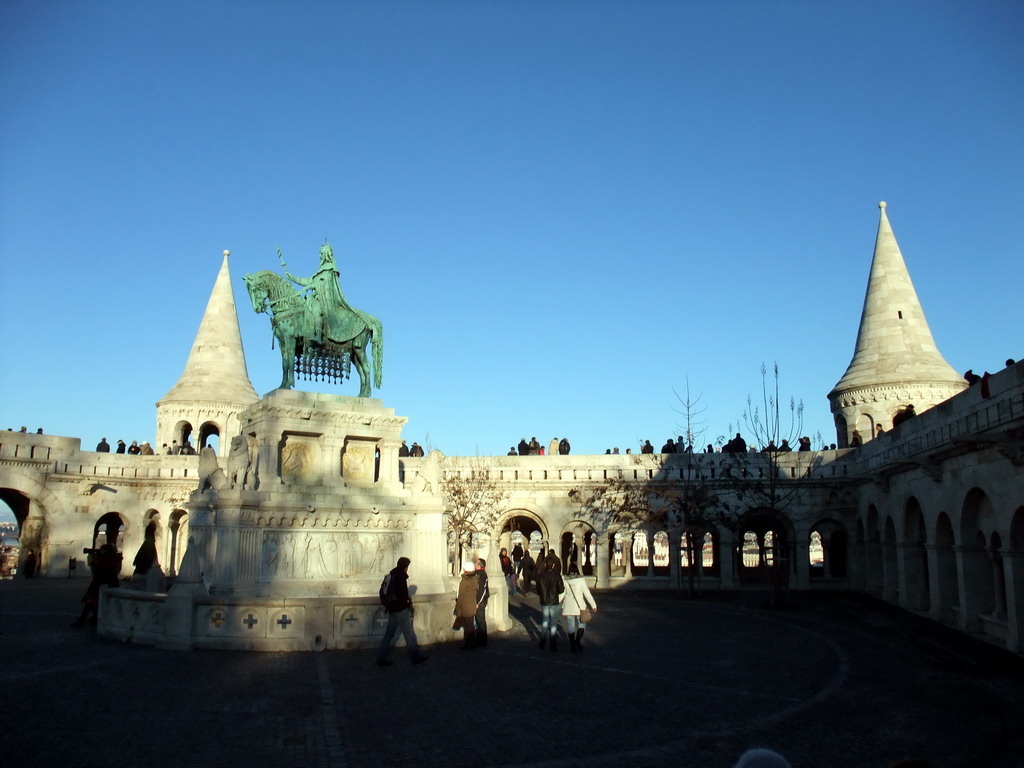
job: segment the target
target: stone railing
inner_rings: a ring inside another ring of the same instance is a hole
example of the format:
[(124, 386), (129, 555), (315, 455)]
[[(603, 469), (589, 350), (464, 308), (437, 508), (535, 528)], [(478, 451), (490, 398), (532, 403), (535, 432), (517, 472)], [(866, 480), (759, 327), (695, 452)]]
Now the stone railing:
[[(468, 479), (481, 473), (488, 482), (528, 485), (540, 488), (576, 483), (598, 483), (616, 480), (687, 482), (696, 480), (715, 481), (744, 479), (755, 480), (767, 478), (774, 465), (765, 454), (757, 453), (731, 454), (696, 454), (646, 454), (465, 457), (444, 457), (439, 470), (432, 457), (401, 459), (401, 478), (406, 488), (417, 488), (420, 477), (429, 484), (431, 476), (455, 476)], [(851, 469), (849, 463), (837, 461), (851, 451), (847, 450), (777, 453), (774, 466), (780, 480), (845, 478)]]
[(192, 479), (198, 477), (198, 456), (148, 456), (82, 451), (80, 438), (76, 438), (6, 431), (0, 433), (0, 463), (20, 465), (30, 469), (56, 475), (80, 476), (89, 479)]
[(1024, 428), (1024, 361), (990, 376), (988, 385), (989, 397), (983, 399), (981, 385), (976, 385), (901, 424), (892, 430), (856, 449), (848, 459), (857, 465), (856, 474), (873, 474), (901, 464), (919, 462), (925, 457), (975, 445), (1000, 441), (1000, 433)]

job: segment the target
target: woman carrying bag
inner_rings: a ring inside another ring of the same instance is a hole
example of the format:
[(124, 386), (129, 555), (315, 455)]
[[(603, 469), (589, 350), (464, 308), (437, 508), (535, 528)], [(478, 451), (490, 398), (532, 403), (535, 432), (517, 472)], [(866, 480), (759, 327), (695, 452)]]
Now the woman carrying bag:
[(565, 592), (563, 597), (562, 612), (566, 619), (566, 629), (570, 643), (570, 650), (574, 652), (582, 650), (581, 643), (586, 624), (597, 609), (596, 602), (589, 588), (576, 563), (570, 564), (565, 582)]

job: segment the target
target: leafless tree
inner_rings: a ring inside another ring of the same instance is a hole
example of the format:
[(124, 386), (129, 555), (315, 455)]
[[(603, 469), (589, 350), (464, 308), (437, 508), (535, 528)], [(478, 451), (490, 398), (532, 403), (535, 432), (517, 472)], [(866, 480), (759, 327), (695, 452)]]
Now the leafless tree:
[(489, 460), (478, 458), (468, 463), (461, 459), (457, 466), (447, 456), (442, 462), (440, 487), (446, 506), (447, 528), (454, 536), (457, 549), (455, 563), (462, 562), (464, 550), (471, 546), (474, 535), (482, 533), (491, 534), (510, 496), (510, 491), (497, 483), (491, 476), (491, 466)]

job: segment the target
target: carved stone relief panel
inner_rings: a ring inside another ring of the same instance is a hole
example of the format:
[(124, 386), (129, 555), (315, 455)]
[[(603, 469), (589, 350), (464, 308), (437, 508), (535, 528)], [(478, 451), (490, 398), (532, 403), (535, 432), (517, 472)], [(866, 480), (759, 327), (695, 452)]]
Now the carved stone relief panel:
[(282, 437), (280, 452), (280, 471), (282, 479), (288, 479), (309, 482), (316, 482), (319, 478), (319, 443), (318, 438), (314, 436), (285, 433)]
[(356, 485), (369, 485), (375, 483), (376, 467), (376, 441), (349, 437), (346, 440), (342, 455), (342, 475), (348, 483)]
[(402, 533), (352, 533), (313, 531), (264, 531), (261, 558), (260, 581), (291, 580), (308, 580), (317, 581), (374, 576), (388, 572), (397, 560), (403, 537)]

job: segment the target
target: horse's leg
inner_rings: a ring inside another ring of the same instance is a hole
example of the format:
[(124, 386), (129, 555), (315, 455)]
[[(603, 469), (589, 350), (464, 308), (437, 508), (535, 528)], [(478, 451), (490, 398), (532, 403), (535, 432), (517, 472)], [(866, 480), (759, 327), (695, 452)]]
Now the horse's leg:
[(359, 375), (360, 383), (360, 388), (359, 397), (371, 397), (371, 388), (370, 367), (367, 356), (367, 349), (371, 335), (366, 330), (362, 334), (352, 341), (352, 358), (356, 366)]
[(282, 334), (278, 339), (281, 351), (283, 376), (280, 389), (292, 389), (294, 385), (295, 339), (289, 335)]

